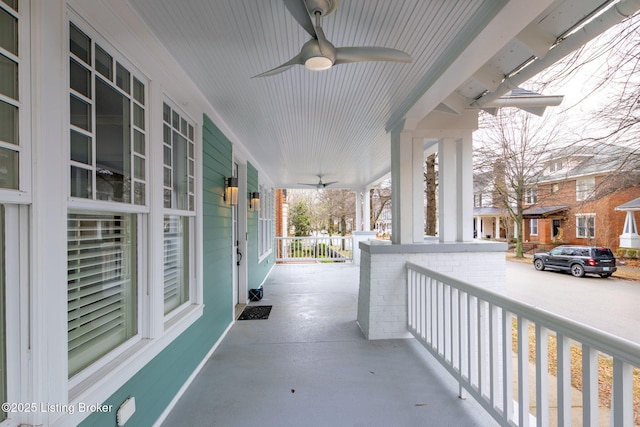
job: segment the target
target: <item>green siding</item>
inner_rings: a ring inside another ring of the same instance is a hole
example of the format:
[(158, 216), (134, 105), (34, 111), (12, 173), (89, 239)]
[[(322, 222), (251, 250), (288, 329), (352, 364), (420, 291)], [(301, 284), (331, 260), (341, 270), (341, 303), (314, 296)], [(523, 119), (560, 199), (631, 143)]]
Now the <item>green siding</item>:
[[(247, 222), (249, 236), (248, 243), (249, 268), (248, 271), (248, 289), (255, 288), (261, 285), (267, 275), (275, 262), (275, 254), (273, 252), (259, 263), (258, 244), (258, 212), (248, 211), (248, 224)], [(247, 184), (248, 192), (252, 192), (259, 191), (259, 178), (257, 169), (251, 163), (247, 163)], [(266, 197), (266, 194), (262, 194), (261, 197)], [(275, 233), (274, 229), (271, 233)], [(268, 292), (267, 288), (264, 292)]]
[[(104, 403), (116, 408), (131, 395), (136, 398), (136, 412), (126, 425), (134, 426), (149, 426), (153, 424), (232, 321), (232, 209), (222, 201), (224, 177), (232, 175), (232, 144), (213, 123), (208, 117), (204, 115), (203, 136), (203, 234), (203, 286), (205, 306), (203, 316), (173, 342)], [(81, 426), (116, 426), (115, 412), (104, 414), (94, 413), (83, 422)]]

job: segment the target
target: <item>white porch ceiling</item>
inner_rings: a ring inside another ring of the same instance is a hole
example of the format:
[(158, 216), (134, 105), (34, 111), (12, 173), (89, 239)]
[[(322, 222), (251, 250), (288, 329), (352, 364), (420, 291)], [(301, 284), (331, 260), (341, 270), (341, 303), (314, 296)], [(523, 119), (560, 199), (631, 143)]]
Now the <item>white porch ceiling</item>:
[[(390, 137), (387, 130), (406, 117), (422, 118), (434, 109), (453, 113), (467, 107), (480, 95), (503, 90), (504, 76), (533, 56), (543, 57), (559, 36), (609, 1), (601, 0), (464, 0), (342, 0), (334, 13), (323, 19), (323, 27), (328, 39), (336, 46), (383, 46), (402, 50), (414, 57), (411, 64), (378, 62), (343, 64), (322, 72), (312, 72), (299, 65), (274, 77), (250, 78), (282, 64), (296, 55), (309, 36), (289, 13), (281, 0), (129, 0), (140, 16), (201, 89), (221, 118), (275, 186), (291, 188), (302, 182), (316, 182), (319, 173), (325, 181), (338, 181), (335, 187), (361, 189), (390, 171)], [(630, 8), (637, 11), (637, 0), (632, 0)]]

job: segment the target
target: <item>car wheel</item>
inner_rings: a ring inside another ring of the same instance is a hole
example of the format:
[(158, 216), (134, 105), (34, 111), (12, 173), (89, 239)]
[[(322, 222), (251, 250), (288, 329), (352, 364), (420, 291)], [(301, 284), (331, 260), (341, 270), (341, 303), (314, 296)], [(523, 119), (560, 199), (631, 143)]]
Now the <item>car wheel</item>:
[(541, 271), (542, 271), (546, 268), (545, 267), (543, 260), (539, 259), (536, 259), (534, 262), (534, 266), (536, 270)]
[(570, 269), (572, 275), (576, 277), (581, 277), (585, 275), (584, 268), (579, 264), (573, 264)]
[(607, 278), (611, 276), (613, 274), (611, 273), (603, 273), (599, 275), (603, 278)]

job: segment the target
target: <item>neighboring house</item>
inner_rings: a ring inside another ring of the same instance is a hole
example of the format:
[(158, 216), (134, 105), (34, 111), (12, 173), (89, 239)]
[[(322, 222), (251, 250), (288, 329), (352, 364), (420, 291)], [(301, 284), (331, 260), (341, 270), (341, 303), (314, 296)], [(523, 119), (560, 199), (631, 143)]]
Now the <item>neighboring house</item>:
[(496, 190), (496, 185), (495, 181), (496, 171), (489, 173), (479, 173), (474, 175), (474, 208), (473, 212), (474, 222), (474, 237), (481, 239), (494, 239), (499, 240), (506, 239), (513, 236), (513, 222), (510, 217), (499, 194)]
[(623, 231), (625, 220), (625, 213), (614, 209), (630, 200), (640, 196), (640, 172), (638, 172), (638, 154), (629, 148), (605, 144), (600, 144), (594, 148), (589, 146), (573, 147), (571, 153), (564, 151), (545, 160), (543, 173), (537, 185), (528, 192), (525, 201), (527, 208), (524, 212), (524, 239), (530, 248), (546, 249), (559, 244), (580, 244), (608, 246), (615, 249), (619, 247), (619, 238)]

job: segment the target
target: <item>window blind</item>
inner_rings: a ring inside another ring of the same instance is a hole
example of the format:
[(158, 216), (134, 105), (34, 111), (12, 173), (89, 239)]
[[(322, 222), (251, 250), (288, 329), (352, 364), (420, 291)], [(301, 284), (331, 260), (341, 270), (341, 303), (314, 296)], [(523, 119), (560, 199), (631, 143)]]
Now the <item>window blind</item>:
[(164, 313), (168, 313), (188, 300), (188, 279), (187, 275), (188, 245), (188, 236), (187, 234), (189, 217), (171, 215), (166, 215), (164, 221)]
[(73, 375), (92, 363), (137, 333), (136, 262), (136, 216), (131, 214), (105, 213), (69, 213), (68, 218), (68, 332), (69, 376)]

